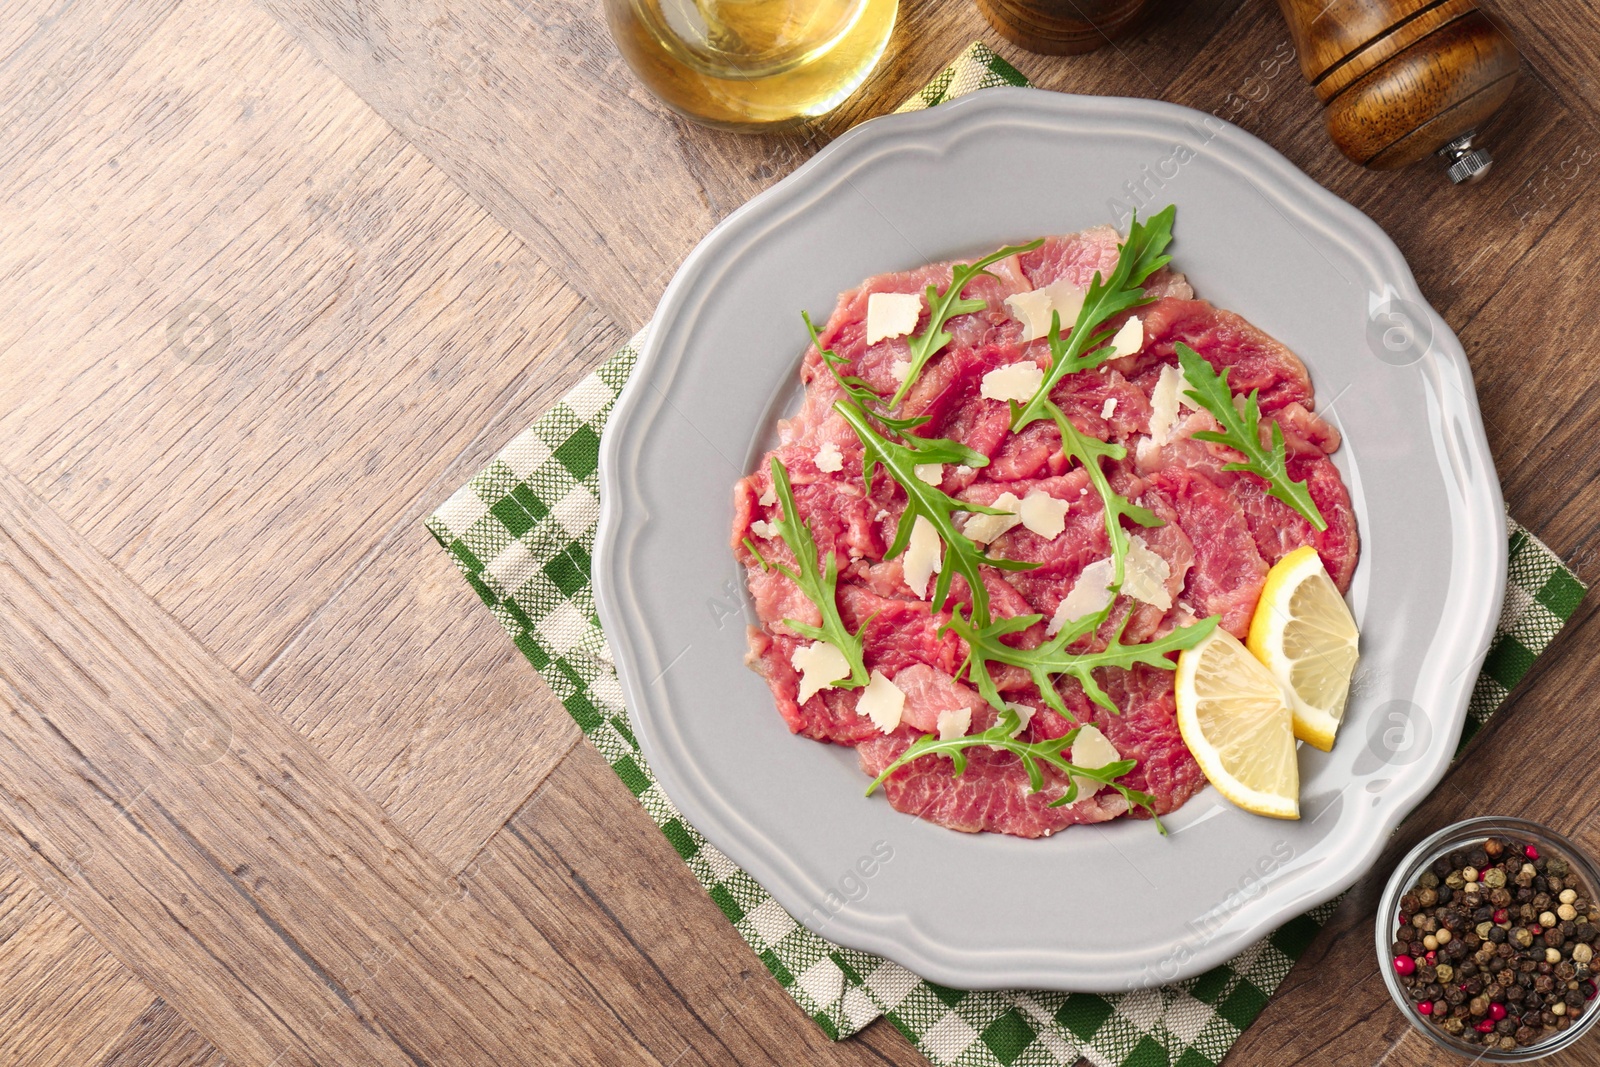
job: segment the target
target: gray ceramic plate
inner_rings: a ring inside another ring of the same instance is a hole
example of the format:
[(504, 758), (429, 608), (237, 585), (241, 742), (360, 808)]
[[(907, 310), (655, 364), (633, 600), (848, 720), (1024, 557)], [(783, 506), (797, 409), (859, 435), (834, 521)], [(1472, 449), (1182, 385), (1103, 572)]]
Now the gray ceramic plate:
[[(598, 605), (641, 745), (667, 794), (708, 839), (762, 883), (787, 911), (834, 942), (886, 956), (937, 982), (964, 988), (1027, 987), (1110, 992), (1192, 976), (1232, 956), (1291, 917), (1338, 894), (1369, 868), (1394, 827), (1445, 773), (1503, 596), (1506, 550), (1502, 504), (1466, 361), (1456, 337), (1426, 304), (1398, 250), (1368, 218), (1322, 189), (1264, 143), (1207, 115), (1163, 103), (1001, 88), (925, 111), (875, 120), (849, 133), (719, 225), (689, 257), (666, 291), (642, 358), (615, 411), (601, 451), (602, 510), (594, 571)], [(806, 342), (799, 310), (826, 316), (839, 293), (871, 275), (1113, 220), (1121, 206), (1156, 208), (1178, 204), (1174, 257), (1199, 293), (1282, 339), (1310, 365), (1320, 409), (1345, 433), (1339, 460), (1366, 543), (1349, 599), (1362, 629), (1362, 661), (1347, 721), (1332, 754), (1301, 748), (1302, 821), (1285, 823), (1244, 814), (1208, 788), (1168, 820), (1172, 835), (1163, 839), (1146, 820), (1077, 828), (1043, 841), (962, 835), (893, 811), (880, 795), (869, 799), (852, 751), (790, 736), (762, 680), (742, 665), (749, 608), (729, 546), (732, 484), (773, 440), (773, 422), (795, 406), (797, 362)]]

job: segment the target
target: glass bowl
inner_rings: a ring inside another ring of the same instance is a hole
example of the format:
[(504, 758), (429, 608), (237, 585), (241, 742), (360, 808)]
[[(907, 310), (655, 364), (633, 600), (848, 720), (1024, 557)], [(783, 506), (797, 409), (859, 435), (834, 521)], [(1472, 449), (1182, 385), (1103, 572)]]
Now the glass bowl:
[[(1398, 864), (1385, 889), (1375, 922), (1376, 945), (1380, 969), (1388, 990), (1404, 1016), (1422, 1034), (1440, 1048), (1468, 1058), (1494, 1063), (1520, 1063), (1542, 1059), (1579, 1041), (1600, 1017), (1600, 1001), (1588, 1000), (1573, 1025), (1562, 1031), (1551, 1030), (1541, 1041), (1509, 1050), (1491, 1048), (1455, 1037), (1420, 1013), (1396, 973), (1392, 949), (1400, 908), (1400, 900), (1435, 861), (1455, 851), (1477, 845), (1494, 836), (1533, 844), (1544, 859), (1559, 857), (1567, 862), (1569, 869), (1581, 879), (1592, 903), (1600, 889), (1600, 873), (1586, 854), (1565, 837), (1541, 825), (1513, 817), (1480, 817), (1452, 824), (1422, 841)], [(1600, 959), (1591, 964), (1589, 980), (1594, 982)]]

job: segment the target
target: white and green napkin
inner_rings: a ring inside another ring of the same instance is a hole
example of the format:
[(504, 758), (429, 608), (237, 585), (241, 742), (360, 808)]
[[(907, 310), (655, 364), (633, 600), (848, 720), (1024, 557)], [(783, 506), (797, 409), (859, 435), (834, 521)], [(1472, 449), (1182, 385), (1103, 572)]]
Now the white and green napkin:
[[(964, 1067), (1068, 1067), (1082, 1057), (1104, 1067), (1205, 1067), (1216, 1064), (1258, 1013), (1331, 912), (1331, 903), (1292, 921), (1236, 957), (1194, 980), (1118, 995), (960, 991), (924, 981), (897, 964), (833, 944), (799, 926), (754, 880), (704, 840), (661, 792), (630, 729), (611, 655), (596, 615), (590, 580), (591, 552), (599, 508), (597, 468), (600, 438), (613, 405), (637, 360), (637, 336), (518, 437), (430, 517), (427, 527), (451, 554), (464, 576), (725, 914), (796, 1003), (834, 1039), (847, 1037), (883, 1014), (934, 1064)], [(1504, 612), (1470, 705), (1467, 738), (1488, 720), (1576, 608), (1586, 588), (1547, 547), (1513, 521), (1510, 525), (1510, 577)], [(916, 110), (992, 85), (1028, 85), (1016, 68), (977, 42), (899, 110)]]

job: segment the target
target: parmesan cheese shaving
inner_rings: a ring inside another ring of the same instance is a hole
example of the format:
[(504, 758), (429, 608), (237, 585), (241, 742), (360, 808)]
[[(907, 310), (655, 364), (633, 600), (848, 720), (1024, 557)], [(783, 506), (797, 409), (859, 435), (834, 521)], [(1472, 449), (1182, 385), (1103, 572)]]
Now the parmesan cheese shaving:
[(857, 713), (870, 719), (883, 734), (891, 733), (899, 726), (905, 701), (905, 695), (892, 681), (876, 669), (870, 673), (869, 683), (861, 692), (856, 707)]
[(750, 525), (751, 532), (759, 538), (770, 540), (778, 536), (778, 531), (776, 526), (763, 520), (754, 520)]
[(1052, 540), (1063, 532), (1065, 525), (1064, 517), (1069, 506), (1067, 502), (1060, 500), (1041, 490), (1036, 489), (1020, 502), (1019, 514), (1023, 525), (1038, 536)]
[(934, 526), (924, 515), (916, 515), (904, 555), (903, 570), (906, 584), (920, 598), (926, 599), (930, 578), (940, 571), (942, 543)]
[(850, 676), (851, 669), (846, 657), (837, 647), (826, 641), (817, 641), (809, 645), (797, 647), (791, 657), (791, 665), (802, 674), (797, 701), (802, 706), (817, 692), (832, 687), (834, 683)]
[(1116, 397), (1108, 397), (1104, 403), (1099, 416), (1104, 420), (1108, 420), (1112, 418), (1115, 412), (1118, 402)]
[(912, 332), (915, 328), (922, 309), (922, 298), (916, 293), (871, 293), (868, 298), (866, 325), (866, 343), (870, 345), (887, 338), (898, 337)]
[(939, 712), (937, 718), (937, 729), (940, 740), (952, 740), (967, 735), (971, 724), (971, 708), (962, 707)]
[(1104, 609), (1111, 601), (1110, 584), (1114, 575), (1114, 562), (1108, 557), (1090, 563), (1080, 574), (1073, 587), (1059, 605), (1046, 629), (1047, 636), (1055, 636), (1065, 625)]
[(1004, 492), (998, 496), (990, 506), (1010, 512), (1004, 515), (971, 514), (966, 521), (962, 533), (975, 543), (987, 545), (1023, 521), (1018, 513), (1022, 502), (1012, 492)]
[(762, 493), (758, 499), (759, 504), (769, 507), (775, 505), (777, 500), (774, 486), (770, 486)]
[(1018, 714), (1019, 726), (1010, 736), (1014, 737), (1020, 735), (1028, 726), (1036, 710), (1032, 705), (1008, 701), (1006, 706)]
[[(1081, 727), (1071, 746), (1071, 763), (1086, 770), (1097, 770), (1122, 759), (1122, 755), (1096, 726), (1088, 725)], [(1074, 776), (1079, 786), (1081, 799), (1092, 796), (1105, 787), (1104, 783), (1080, 776)]]
[(1084, 769), (1096, 770), (1122, 759), (1122, 755), (1097, 727), (1090, 725), (1084, 725), (1075, 738), (1071, 749), (1072, 757), (1071, 762)]
[(895, 381), (900, 384), (904, 384), (909, 375), (911, 365), (909, 360), (897, 359), (890, 364), (890, 372)]
[[(1035, 713), (1035, 708), (1026, 704), (1008, 701), (1005, 706), (1015, 712), (1018, 718), (1018, 726), (1008, 735), (1013, 738), (1020, 736), (1026, 729)], [(1004, 751), (1000, 746), (988, 745), (990, 749), (996, 751)]]
[(937, 463), (929, 464), (918, 464), (914, 466), (914, 474), (918, 479), (931, 486), (937, 487), (943, 482), (943, 464)]
[(1048, 335), (1052, 320), (1052, 312), (1059, 312), (1061, 333), (1065, 334), (1073, 327), (1083, 303), (1085, 292), (1064, 278), (1046, 286), (1007, 297), (1006, 303), (1014, 318), (1024, 326), (1023, 341), (1027, 342)]
[(1113, 337), (1111, 346), (1113, 353), (1110, 358), (1121, 358), (1137, 353), (1144, 345), (1144, 329), (1142, 320), (1135, 316), (1128, 319)]
[(1168, 561), (1150, 549), (1145, 541), (1137, 535), (1130, 535), (1129, 550), (1125, 558), (1124, 581), (1121, 590), (1124, 594), (1163, 610), (1169, 609), (1172, 603), (1171, 596), (1165, 584), (1171, 572)]
[(983, 376), (980, 390), (981, 396), (988, 399), (1025, 403), (1030, 400), (1043, 381), (1044, 373), (1036, 364), (1029, 360), (1023, 360), (990, 371)]
[(815, 456), (815, 463), (819, 471), (830, 473), (836, 472), (842, 469), (843, 463), (842, 453), (834, 442), (829, 441), (824, 443), (818, 450)]
[(1179, 366), (1165, 365), (1151, 393), (1152, 411), (1149, 422), (1150, 439), (1157, 447), (1171, 440), (1180, 417), (1182, 407), (1194, 408), (1194, 404), (1185, 394), (1190, 387)]

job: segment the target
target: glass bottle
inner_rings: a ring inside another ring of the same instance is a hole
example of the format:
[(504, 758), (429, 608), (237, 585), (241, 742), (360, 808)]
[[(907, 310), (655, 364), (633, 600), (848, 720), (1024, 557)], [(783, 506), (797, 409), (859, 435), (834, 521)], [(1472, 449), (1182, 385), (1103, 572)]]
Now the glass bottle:
[(772, 129), (799, 123), (832, 110), (860, 85), (882, 55), (895, 21), (897, 0), (604, 0), (611, 34), (629, 67), (656, 96), (680, 114), (707, 125), (742, 131)]

